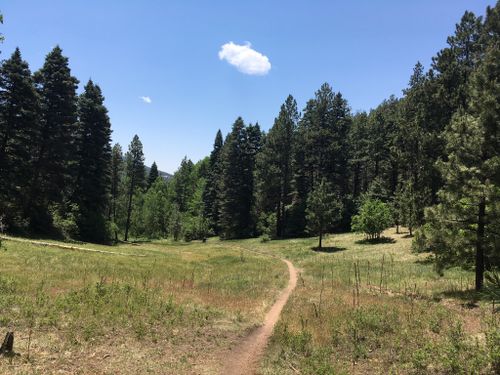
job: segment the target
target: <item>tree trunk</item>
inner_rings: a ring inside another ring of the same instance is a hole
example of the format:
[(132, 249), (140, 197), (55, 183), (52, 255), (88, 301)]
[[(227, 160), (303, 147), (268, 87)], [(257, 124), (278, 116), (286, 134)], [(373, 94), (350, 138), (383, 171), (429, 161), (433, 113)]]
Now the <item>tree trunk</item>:
[(319, 244), (318, 248), (321, 249), (322, 247), (322, 238), (323, 234), (322, 231), (320, 231), (319, 236)]
[(484, 254), (483, 243), (485, 232), (485, 221), (484, 223), (486, 205), (484, 196), (479, 203), (478, 218), (477, 234), (476, 245), (476, 260), (475, 283), (475, 287), (476, 291), (480, 291), (483, 287), (484, 275)]
[(7, 332), (7, 333), (1, 346), (0, 347), (0, 354), (9, 354), (13, 352), (14, 340), (14, 332)]

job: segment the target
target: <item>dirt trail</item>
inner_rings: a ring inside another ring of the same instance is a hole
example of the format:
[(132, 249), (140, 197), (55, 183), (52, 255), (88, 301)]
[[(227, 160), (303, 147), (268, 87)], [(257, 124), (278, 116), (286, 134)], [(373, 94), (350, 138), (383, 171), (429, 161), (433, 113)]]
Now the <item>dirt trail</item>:
[(287, 288), (280, 295), (265, 317), (263, 325), (254, 330), (239, 344), (230, 351), (226, 364), (223, 368), (222, 374), (227, 375), (250, 375), (255, 373), (258, 362), (262, 355), (275, 325), (279, 319), (281, 312), (294, 288), (296, 287), (297, 279), (297, 271), (291, 262), (284, 259), (280, 259), (287, 264), (289, 273), (289, 280)]

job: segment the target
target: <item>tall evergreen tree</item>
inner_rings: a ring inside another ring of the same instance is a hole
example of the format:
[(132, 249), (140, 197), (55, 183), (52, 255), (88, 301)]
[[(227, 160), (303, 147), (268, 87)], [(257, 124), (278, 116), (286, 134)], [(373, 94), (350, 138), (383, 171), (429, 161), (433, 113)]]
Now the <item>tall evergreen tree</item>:
[(115, 240), (118, 240), (117, 215), (118, 200), (121, 193), (121, 185), (123, 179), (124, 159), (122, 151), (121, 145), (117, 143), (112, 147), (111, 166), (111, 172), (110, 195), (110, 203), (109, 207), (108, 218), (114, 225), (113, 231), (114, 229)]
[(193, 196), (196, 188), (196, 177), (194, 165), (192, 161), (186, 157), (184, 157), (179, 168), (175, 173), (173, 178), (171, 182), (173, 188), (174, 194), (174, 201), (177, 205), (180, 212), (183, 213), (188, 211), (189, 207), (189, 203)]
[(31, 218), (31, 224), (34, 229), (41, 230), (47, 227), (47, 208), (52, 203), (63, 204), (73, 189), (74, 173), (77, 160), (76, 142), (77, 128), (77, 100), (76, 89), (79, 81), (72, 76), (68, 63), (68, 58), (63, 56), (61, 48), (57, 46), (47, 55), (43, 68), (34, 75), (41, 101), (41, 135), (43, 140), (40, 144), (35, 155), (35, 172), (32, 178), (28, 208)]
[(337, 221), (341, 219), (342, 211), (342, 204), (333, 191), (330, 185), (327, 183), (325, 178), (323, 178), (312, 191), (308, 196), (306, 214), (307, 212), (307, 220), (308, 230), (310, 233), (319, 235), (319, 241), (318, 248), (321, 249), (323, 236), (332, 226)]
[(227, 137), (224, 144), (221, 157), (222, 163), (221, 193), (220, 220), (220, 234), (224, 239), (247, 237), (252, 235), (254, 230), (253, 205), (253, 178), (255, 159), (256, 153), (260, 147), (260, 129), (258, 125), (246, 127), (240, 116), (233, 125), (231, 133)]
[(286, 215), (286, 207), (291, 204), (292, 194), (292, 164), (295, 132), (299, 118), (299, 115), (295, 99), (290, 95), (282, 106), (279, 115), (275, 120), (273, 126), (267, 135), (266, 140), (257, 158), (256, 172), (257, 178), (256, 191), (259, 210), (265, 213), (276, 213), (276, 236), (281, 237), (287, 234), (286, 224), (287, 220)]
[(7, 223), (12, 229), (20, 225), (23, 217), (23, 210), (28, 193), (30, 176), (34, 173), (33, 164), (33, 155), (39, 140), (39, 102), (28, 65), (21, 57), (18, 47), (10, 58), (2, 63), (0, 70), (0, 213), (6, 216)]
[[(315, 98), (308, 101), (298, 126), (297, 137), (297, 147), (294, 158), (295, 169), (294, 178), (294, 198), (293, 217), (295, 234), (303, 234), (305, 222), (299, 219), (305, 216), (305, 204), (308, 195), (315, 185), (324, 178), (344, 201), (343, 205), (345, 209), (350, 206), (349, 202), (348, 137), (349, 128), (352, 120), (347, 102), (340, 93), (335, 93), (326, 82), (315, 94)], [(348, 228), (350, 221), (349, 214), (346, 210), (342, 225)]]
[(149, 171), (147, 185), (148, 189), (151, 187), (159, 176), (158, 168), (157, 167), (156, 162), (153, 162), (153, 163)]
[[(400, 169), (399, 180), (406, 190), (414, 192), (409, 197), (413, 202), (407, 204), (413, 207), (415, 215), (415, 225), (421, 225), (424, 220), (424, 208), (432, 203), (432, 192), (429, 188), (438, 174), (434, 167), (435, 159), (428, 157), (427, 152), (430, 148), (430, 138), (435, 135), (425, 129), (425, 125), (429, 120), (426, 106), (431, 97), (425, 92), (430, 79), (425, 75), (423, 66), (419, 61), (415, 66), (408, 87), (404, 92), (405, 96), (401, 104), (402, 116), (398, 128), (395, 146)], [(407, 197), (407, 194), (401, 195)]]
[(112, 160), (110, 143), (111, 127), (107, 109), (104, 105), (104, 99), (100, 87), (89, 80), (78, 100), (78, 118), (77, 145), (78, 159), (76, 183), (72, 201), (79, 206), (78, 223), (80, 238), (87, 241), (102, 242), (108, 239), (106, 216), (109, 200), (110, 169)]
[(368, 123), (368, 114), (365, 112), (360, 112), (353, 116), (352, 126), (350, 127), (349, 134), (349, 166), (351, 178), (351, 184), (350, 191), (354, 199), (358, 198), (363, 193), (367, 191), (370, 179), (368, 174), (369, 172), (369, 162), (370, 158), (369, 151), (370, 129)]
[(466, 11), (460, 21), (456, 26), (454, 35), (447, 38), (447, 47), (438, 52), (437, 56), (433, 58), (433, 62), (432, 67), (437, 74), (436, 80), (439, 88), (434, 99), (436, 103), (440, 106), (440, 112), (434, 114), (435, 120), (442, 129), (450, 120), (452, 115), (460, 108), (467, 110), (470, 100), (469, 82), (471, 75), (480, 59), (481, 52), (483, 47), (479, 41), (482, 30), (482, 21), (481, 17), (476, 17), (473, 12)]
[(219, 197), (220, 186), (219, 188), (222, 171), (221, 154), (223, 143), (223, 139), (221, 131), (218, 129), (214, 142), (213, 150), (210, 155), (207, 179), (203, 192), (203, 199), (204, 207), (203, 211), (204, 217), (208, 219), (216, 235), (219, 231), (219, 218), (220, 196)]
[(500, 242), (500, 163), (499, 155), (500, 145), (500, 4), (493, 8), (488, 8), (483, 41), (486, 47), (481, 63), (472, 78), (471, 97), (469, 113), (457, 113), (445, 132), (447, 158), (439, 164), (446, 182), (439, 194), (440, 204), (428, 210), (426, 216), (428, 223), (416, 244), (425, 246), (436, 254), (439, 267), (458, 264), (462, 265), (475, 264), (475, 289), (482, 290), (485, 268), (497, 268), (500, 261), (498, 250)]
[(126, 219), (124, 240), (128, 242), (128, 239), (131, 221), (131, 216), (132, 212), (134, 195), (145, 188), (146, 183), (143, 148), (142, 144), (138, 136), (135, 135), (129, 146), (128, 151), (125, 157), (126, 163), (127, 202)]

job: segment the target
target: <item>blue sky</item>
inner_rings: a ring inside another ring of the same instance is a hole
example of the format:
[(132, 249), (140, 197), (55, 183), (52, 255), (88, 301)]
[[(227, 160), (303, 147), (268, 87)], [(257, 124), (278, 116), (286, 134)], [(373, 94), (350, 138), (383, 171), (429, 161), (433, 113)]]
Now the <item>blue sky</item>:
[[(329, 82), (336, 91), (341, 91), (353, 110), (369, 110), (392, 94), (400, 95), (417, 60), (428, 66), (431, 58), (444, 44), (466, 9), (483, 15), (487, 5), (494, 5), (495, 0), (428, 0), (284, 1), (192, 1), (188, 0), (170, 1), (101, 1), (89, 0), (43, 1), (5, 0), (0, 3), (0, 10), (4, 15), (4, 24), (0, 29), (6, 39), (1, 49), (3, 58), (8, 57), (17, 45), (33, 71), (40, 68), (47, 53), (58, 43), (69, 58), (73, 74), (84, 84), (90, 77), (100, 85), (104, 93), (112, 122), (113, 140), (126, 148), (135, 133), (143, 142), (147, 165), (156, 161), (160, 169), (169, 172), (175, 171), (185, 154), (195, 162), (210, 152), (217, 128), (227, 133), (236, 117), (241, 115), (247, 122), (259, 122), (263, 129), (269, 129), (287, 95), (292, 93), (301, 109), (323, 82)], [(218, 55), (221, 47), (231, 41), (240, 48), (229, 45), (222, 61)], [(243, 62), (239, 70), (227, 61)], [(247, 41), (255, 52), (245, 49)], [(151, 102), (147, 103), (140, 97), (149, 97)], [(247, 56), (251, 61), (245, 65)]]

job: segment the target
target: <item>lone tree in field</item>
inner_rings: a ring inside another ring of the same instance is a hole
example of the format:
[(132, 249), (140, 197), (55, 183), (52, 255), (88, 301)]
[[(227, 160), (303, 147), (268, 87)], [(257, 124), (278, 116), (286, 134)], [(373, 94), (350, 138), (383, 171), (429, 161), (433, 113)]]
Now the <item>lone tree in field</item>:
[(309, 195), (307, 202), (306, 215), (308, 231), (319, 235), (319, 243), (318, 248), (322, 249), (322, 239), (323, 235), (333, 224), (341, 219), (342, 215), (342, 204), (338, 199), (325, 179), (323, 179)]
[(127, 214), (124, 240), (127, 241), (130, 227), (132, 209), (132, 205), (134, 194), (145, 187), (145, 172), (143, 148), (142, 144), (137, 135), (135, 135), (129, 147), (129, 149), (126, 155), (126, 176), (128, 185), (127, 198)]
[(362, 232), (371, 240), (380, 239), (381, 233), (391, 225), (392, 223), (391, 211), (389, 205), (377, 199), (367, 199), (362, 205), (358, 215), (353, 216), (352, 221), (352, 229), (357, 232)]

